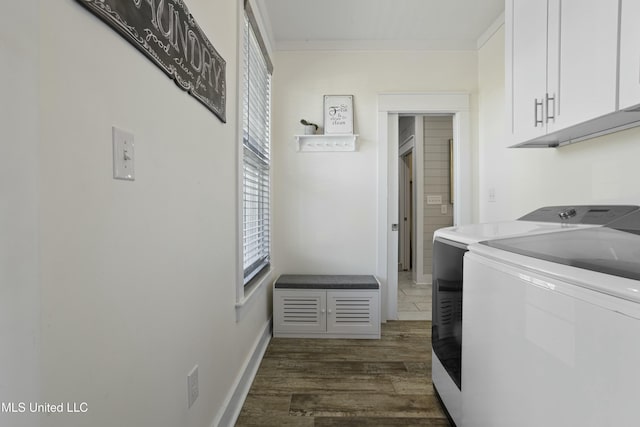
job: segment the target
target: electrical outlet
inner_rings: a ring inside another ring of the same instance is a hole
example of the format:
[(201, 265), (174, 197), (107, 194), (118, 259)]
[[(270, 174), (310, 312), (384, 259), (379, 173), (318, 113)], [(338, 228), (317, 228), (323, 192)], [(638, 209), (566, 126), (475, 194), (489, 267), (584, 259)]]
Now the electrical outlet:
[(198, 365), (195, 365), (191, 372), (189, 373), (187, 378), (188, 382), (188, 407), (190, 408), (194, 403), (197, 399), (199, 395), (198, 374)]
[(495, 188), (494, 189), (493, 187), (488, 189), (488, 201), (490, 202), (494, 202), (496, 201), (496, 197)]

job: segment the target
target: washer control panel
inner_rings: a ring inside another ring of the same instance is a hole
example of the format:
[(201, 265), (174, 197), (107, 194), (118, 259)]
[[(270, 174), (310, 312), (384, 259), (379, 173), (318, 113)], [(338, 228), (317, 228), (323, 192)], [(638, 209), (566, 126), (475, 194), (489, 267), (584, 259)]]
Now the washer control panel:
[(522, 221), (547, 222), (575, 224), (581, 224), (604, 225), (621, 218), (639, 209), (639, 206), (631, 205), (576, 205), (574, 206), (550, 206), (540, 208), (518, 219)]

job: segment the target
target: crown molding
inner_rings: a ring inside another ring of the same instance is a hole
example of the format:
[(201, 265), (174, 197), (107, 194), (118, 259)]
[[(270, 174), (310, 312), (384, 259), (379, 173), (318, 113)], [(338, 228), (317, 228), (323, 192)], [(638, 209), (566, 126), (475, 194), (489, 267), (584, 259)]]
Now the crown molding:
[(504, 25), (505, 21), (505, 16), (503, 11), (496, 19), (478, 39), (477, 41), (476, 48), (478, 50), (482, 48), (500, 28)]

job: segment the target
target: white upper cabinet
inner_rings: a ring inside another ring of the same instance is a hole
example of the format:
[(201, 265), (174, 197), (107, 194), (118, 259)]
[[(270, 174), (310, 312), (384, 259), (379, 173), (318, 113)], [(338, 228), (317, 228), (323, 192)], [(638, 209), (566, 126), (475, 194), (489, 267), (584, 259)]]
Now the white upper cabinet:
[(545, 147), (574, 142), (640, 124), (640, 113), (621, 112), (618, 105), (622, 108), (640, 105), (640, 0), (506, 0), (505, 14), (506, 34), (505, 42), (508, 146)]
[[(549, 111), (547, 115), (555, 119), (549, 119), (548, 132), (566, 128), (616, 111), (617, 81), (618, 9), (619, 0), (550, 0), (549, 36), (550, 51), (549, 88), (550, 95), (555, 98), (555, 111)], [(549, 102), (549, 109), (554, 108), (554, 103)]]
[(620, 109), (624, 109), (637, 108), (640, 103), (640, 1), (636, 0), (622, 0), (621, 16), (620, 63), (620, 90), (619, 95)]
[(507, 119), (513, 142), (529, 140), (537, 137), (546, 134), (546, 125), (543, 119), (543, 101), (546, 91), (547, 67), (547, 46), (546, 37), (547, 15), (547, 1), (535, 1), (512, 0), (505, 3), (505, 15), (512, 18), (506, 20), (506, 29), (508, 35), (505, 50), (506, 65)]

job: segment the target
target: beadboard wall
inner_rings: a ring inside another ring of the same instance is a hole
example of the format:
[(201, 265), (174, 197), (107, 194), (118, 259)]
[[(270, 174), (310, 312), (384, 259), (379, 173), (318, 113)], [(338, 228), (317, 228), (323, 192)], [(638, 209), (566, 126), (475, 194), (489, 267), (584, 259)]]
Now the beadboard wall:
[[(450, 198), (450, 163), (449, 142), (453, 137), (452, 116), (424, 116), (424, 218), (423, 275), (432, 275), (432, 261), (433, 235), (436, 229), (453, 225), (453, 208)], [(442, 205), (447, 206), (447, 214), (442, 213), (440, 204), (428, 204), (428, 196), (442, 196)]]

